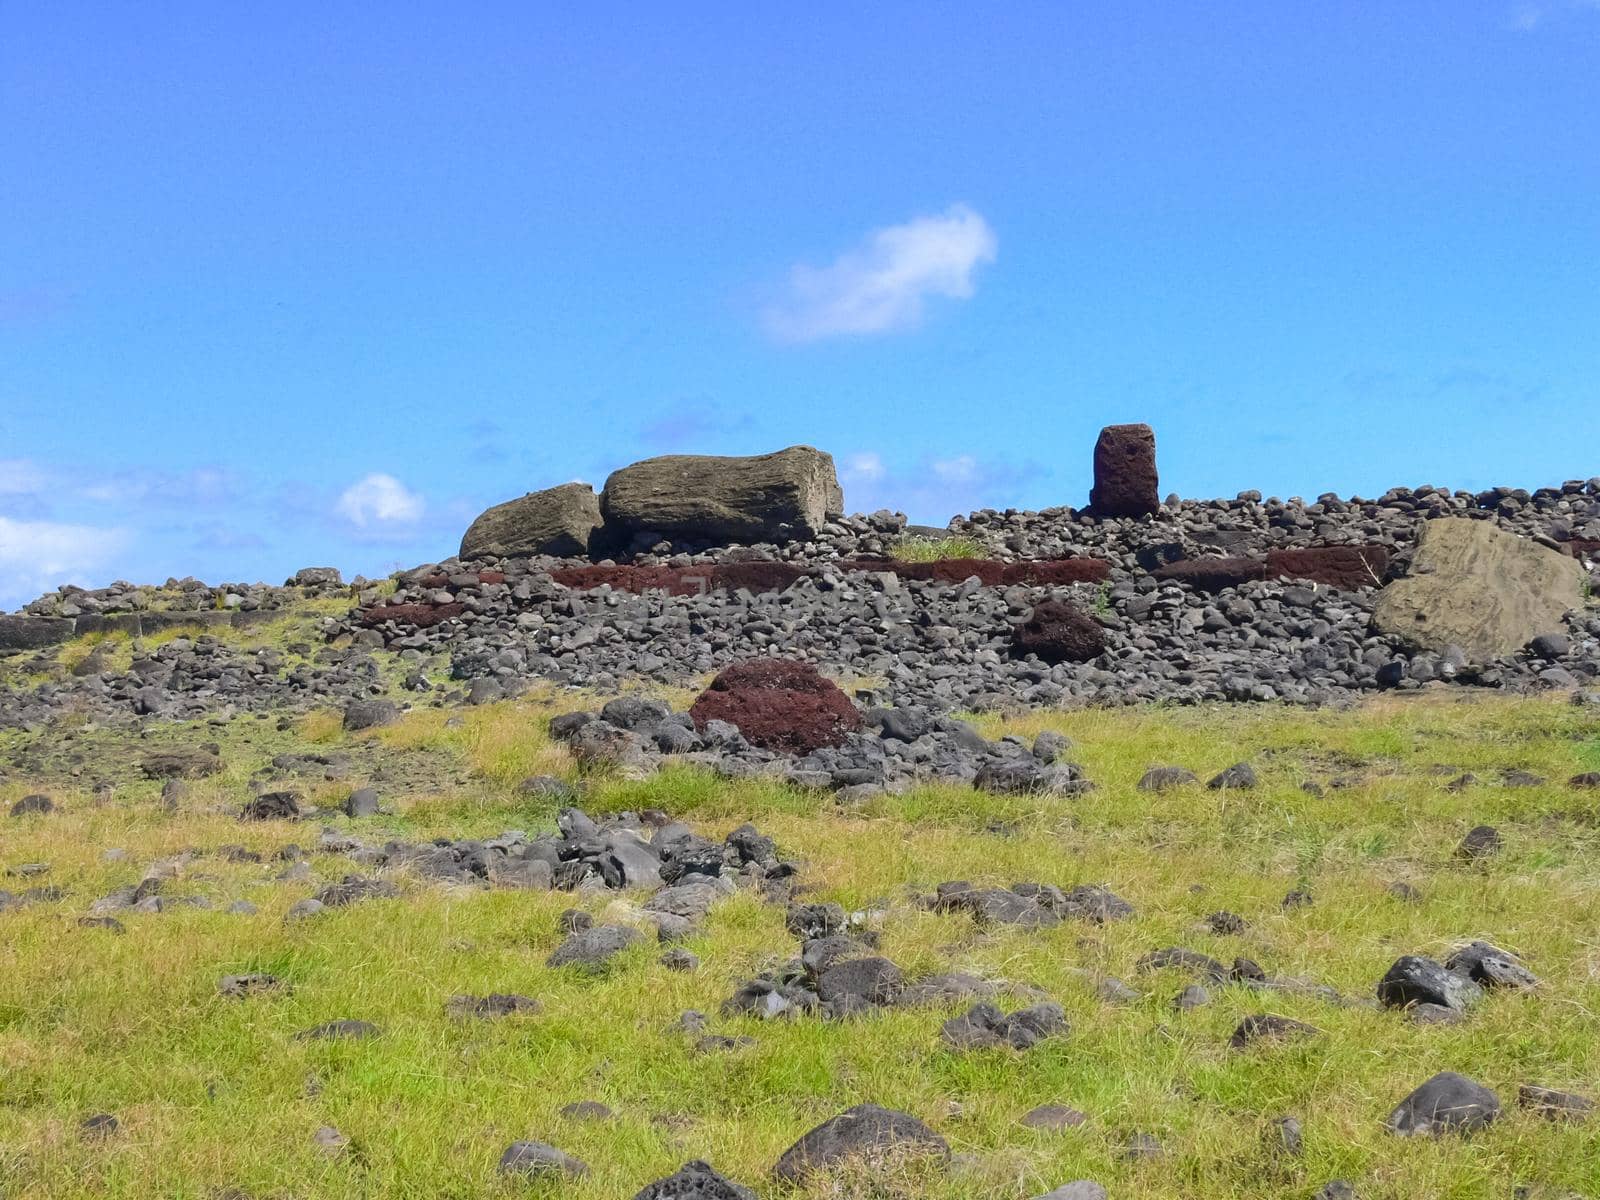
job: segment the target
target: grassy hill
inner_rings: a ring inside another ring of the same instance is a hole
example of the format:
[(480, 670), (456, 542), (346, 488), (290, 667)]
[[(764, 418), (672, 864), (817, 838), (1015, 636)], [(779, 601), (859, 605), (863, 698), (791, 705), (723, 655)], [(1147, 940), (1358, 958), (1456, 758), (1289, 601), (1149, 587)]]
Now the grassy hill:
[[(986, 734), (1064, 732), (1098, 790), (1077, 799), (1002, 797), (936, 786), (842, 810), (830, 797), (677, 769), (645, 781), (580, 776), (543, 726), (584, 698), (536, 693), (509, 704), (415, 713), (369, 734), (344, 735), (334, 714), (161, 729), (148, 737), (96, 728), (6, 735), (0, 802), (48, 792), (57, 812), (0, 819), (0, 857), (9, 891), (58, 889), (0, 912), (0, 1192), (9, 1200), (100, 1196), (247, 1197), (626, 1196), (698, 1157), (768, 1197), (772, 1162), (805, 1130), (866, 1100), (914, 1113), (943, 1134), (957, 1156), (949, 1170), (816, 1182), (808, 1195), (943, 1200), (1034, 1196), (1071, 1179), (1095, 1178), (1120, 1197), (1310, 1195), (1330, 1179), (1349, 1179), (1363, 1197), (1600, 1194), (1600, 1123), (1553, 1123), (1516, 1107), (1519, 1084), (1600, 1092), (1600, 792), (1567, 786), (1570, 775), (1600, 769), (1600, 721), (1569, 703), (1467, 696), (1380, 703), (1342, 714), (1263, 707), (1073, 712), (975, 718)], [(759, 1021), (717, 1013), (740, 983), (798, 953), (780, 907), (746, 891), (719, 902), (687, 942), (701, 968), (673, 972), (642, 942), (597, 978), (545, 966), (569, 906), (627, 923), (638, 896), (471, 889), (396, 875), (401, 894), (286, 922), (289, 906), (354, 869), (343, 855), (317, 852), (320, 824), (238, 821), (248, 782), (284, 754), (308, 800), (332, 803), (372, 781), (391, 813), (330, 824), (366, 843), (550, 829), (556, 812), (516, 793), (523, 776), (550, 772), (578, 781), (591, 816), (655, 807), (716, 838), (750, 820), (802, 865), (803, 901), (839, 901), (881, 936), (880, 951), (912, 976), (957, 969), (1015, 986), (1001, 1007), (1029, 1004), (1030, 986), (1064, 1006), (1071, 1031), (1026, 1051), (956, 1052), (940, 1043), (940, 1023), (967, 1007), (890, 1009), (851, 1021)], [(1543, 983), (1533, 992), (1494, 991), (1458, 1025), (1424, 1025), (1370, 1003), (1377, 981), (1400, 954), (1445, 955), (1475, 937), (1516, 952)], [(929, 910), (920, 899), (945, 880), (1105, 884), (1136, 907), (1128, 920), (1024, 930)], [(1507, 1109), (1496, 1126), (1469, 1139), (1398, 1139), (1382, 1121), (1413, 1086), (1451, 1069), (1496, 1089)], [(1175, 1009), (1189, 976), (1137, 966), (1147, 952), (1174, 944), (1332, 987), (1346, 1000), (1209, 984), (1209, 1004)], [(132, 767), (153, 745), (215, 743), (224, 769), (169, 802)], [(496, 1175), (501, 1151), (526, 1137), (549, 1142), (590, 1164), (586, 1179), (540, 1183)], [(119, 914), (124, 933), (77, 924), (95, 900), (161, 864), (166, 911)], [(1243, 759), (1261, 776), (1252, 791), (1136, 790), (1148, 765), (1182, 764), (1204, 778)], [(1232, 1051), (1228, 1036), (1245, 1015), (1291, 1016), (1322, 1031), (1306, 1040)], [(489, 1022), (447, 1016), (453, 994), (529, 994), (543, 1011)], [(710, 1030), (756, 1042), (706, 1055), (672, 1025), (686, 1009), (708, 1013)], [(295, 1040), (297, 1032), (340, 1017), (374, 1022), (380, 1036), (350, 1043)], [(238, 1001), (218, 995), (220, 977), (268, 971), (289, 986)], [(1054, 1133), (1022, 1126), (1024, 1113), (1050, 1103), (1081, 1111), (1083, 1124)], [(1484, 823), (1500, 830), (1500, 852), (1472, 862), (1455, 853), (1464, 834)], [(1300, 1155), (1275, 1150), (1276, 1120), (1290, 1114), (1304, 1125)], [(603, 1102), (611, 1120), (576, 1120), (560, 1110), (582, 1099)], [(103, 776), (121, 763), (113, 788), (77, 791), (73, 774)], [(1141, 994), (1112, 1004), (1096, 988), (1109, 975)], [(1159, 1158), (1124, 1156), (1137, 1133), (1160, 1142)], [(1222, 910), (1243, 919), (1243, 932), (1217, 933), (1206, 919)], [(100, 1112), (118, 1120), (109, 1136), (80, 1128)], [(333, 1151), (314, 1140), (324, 1126), (348, 1140)]]

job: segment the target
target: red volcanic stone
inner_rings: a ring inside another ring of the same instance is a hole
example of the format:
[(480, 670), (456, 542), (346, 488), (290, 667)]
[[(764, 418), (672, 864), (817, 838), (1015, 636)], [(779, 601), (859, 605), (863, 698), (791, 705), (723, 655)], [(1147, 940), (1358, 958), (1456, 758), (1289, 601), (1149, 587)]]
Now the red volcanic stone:
[(721, 720), (734, 724), (751, 744), (778, 752), (803, 755), (825, 746), (836, 745), (861, 725), (861, 716), (844, 692), (808, 664), (786, 660), (760, 659), (737, 663), (723, 670), (691, 706), (690, 715), (697, 729), (703, 731), (708, 721)]
[(486, 569), (478, 572), (477, 577), (480, 584), (500, 584), (506, 582), (506, 577), (504, 573), (500, 571)]
[(442, 573), (434, 573), (419, 580), (420, 586), (431, 589), (438, 589), (445, 588), (449, 582), (449, 577)]
[(562, 568), (551, 572), (552, 581), (577, 590), (588, 590), (604, 585), (636, 594), (656, 590), (675, 595), (700, 595), (712, 590), (747, 588), (754, 592), (783, 590), (807, 572), (802, 568), (789, 563), (751, 562), (712, 564), (690, 567), (640, 566), (629, 565)]
[(1267, 578), (1267, 567), (1265, 561), (1243, 557), (1207, 557), (1192, 559), (1186, 559), (1157, 568), (1153, 574), (1156, 579), (1188, 584), (1202, 591), (1216, 591)]
[(364, 610), (360, 617), (361, 624), (370, 627), (392, 621), (399, 625), (427, 628), (460, 615), (465, 611), (465, 605), (457, 602), (442, 604), (406, 603), (384, 605)]
[(1573, 539), (1562, 544), (1564, 550), (1571, 556), (1581, 560), (1586, 558), (1595, 559), (1600, 558), (1600, 539)]
[(1099, 656), (1105, 648), (1105, 637), (1103, 628), (1085, 613), (1064, 601), (1046, 600), (1035, 606), (1027, 621), (1015, 628), (1013, 648), (1018, 657), (1031, 654), (1048, 663), (1087, 662)]
[(1264, 559), (1244, 557), (1208, 557), (1182, 560), (1159, 567), (1153, 572), (1156, 579), (1188, 584), (1200, 590), (1212, 592), (1270, 578), (1300, 579), (1346, 590), (1353, 590), (1381, 586), (1389, 560), (1388, 549), (1378, 545), (1313, 547), (1270, 551)]
[(1106, 560), (1086, 557), (1054, 560), (1044, 560), (1007, 564), (1001, 580), (1004, 585), (1033, 585), (1042, 586), (1061, 585), (1080, 582), (1101, 582), (1109, 578), (1110, 564)]
[(855, 559), (842, 561), (839, 566), (844, 572), (886, 572), (911, 581), (957, 583), (975, 575), (986, 586), (1047, 585), (1102, 581), (1109, 576), (1110, 563), (1093, 557), (1013, 563), (978, 559), (949, 559), (930, 562), (905, 562), (894, 560)]
[(1389, 559), (1388, 549), (1378, 545), (1349, 546), (1343, 545), (1269, 551), (1266, 560), (1266, 572), (1273, 577), (1307, 580), (1340, 589), (1351, 590), (1382, 586)]
[(1090, 497), (1090, 507), (1096, 517), (1141, 516), (1155, 513), (1160, 508), (1154, 432), (1147, 424), (1124, 424), (1105, 427), (1099, 435), (1093, 456), (1094, 482)]

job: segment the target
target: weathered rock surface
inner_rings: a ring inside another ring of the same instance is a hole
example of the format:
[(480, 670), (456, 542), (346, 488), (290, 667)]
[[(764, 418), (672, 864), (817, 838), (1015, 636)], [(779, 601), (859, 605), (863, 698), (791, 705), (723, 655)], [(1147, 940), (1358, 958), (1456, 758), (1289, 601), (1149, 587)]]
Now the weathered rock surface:
[(503, 1174), (513, 1174), (534, 1177), (567, 1176), (576, 1178), (588, 1174), (587, 1165), (546, 1143), (535, 1141), (518, 1141), (508, 1147), (501, 1157), (498, 1169)]
[(599, 501), (608, 537), (625, 539), (642, 532), (689, 538), (709, 543), (808, 541), (816, 537), (830, 516), (842, 513), (843, 501), (831, 455), (807, 446), (795, 446), (770, 454), (747, 457), (672, 455), (648, 459), (616, 471), (607, 480)]
[(1044, 1039), (1065, 1034), (1068, 1028), (1062, 1008), (1054, 1003), (1043, 1003), (1005, 1015), (995, 1004), (984, 1002), (974, 1006), (964, 1014), (945, 1022), (941, 1036), (947, 1045), (959, 1050), (995, 1048), (1029, 1049)]
[(785, 753), (806, 754), (841, 743), (847, 734), (861, 725), (861, 716), (844, 692), (809, 664), (780, 660), (754, 660), (729, 667), (720, 673), (689, 709), (696, 730), (705, 735), (711, 723), (721, 721), (734, 726), (751, 745)]
[(1434, 960), (1422, 956), (1406, 955), (1397, 960), (1378, 984), (1377, 997), (1385, 1006), (1402, 1008), (1414, 1005), (1432, 1005), (1458, 1013), (1464, 1012), (1482, 998), (1482, 988), (1465, 974), (1452, 972)]
[(573, 557), (589, 554), (591, 538), (602, 522), (599, 499), (589, 484), (570, 483), (534, 492), (489, 508), (474, 520), (463, 537), (459, 553), (463, 560), (538, 555)]
[(1539, 634), (1561, 627), (1566, 612), (1582, 607), (1584, 572), (1574, 559), (1536, 543), (1503, 532), (1484, 521), (1443, 519), (1423, 524), (1409, 574), (1380, 591), (1373, 612), (1373, 628), (1429, 650), (1440, 651), (1459, 645), (1474, 662), (1514, 654)]
[(1016, 628), (1013, 646), (1016, 655), (1032, 655), (1049, 664), (1088, 662), (1098, 657), (1105, 649), (1106, 638), (1104, 629), (1093, 619), (1069, 603), (1059, 600), (1044, 600), (1034, 607), (1027, 619)]
[(1501, 1103), (1493, 1091), (1457, 1073), (1446, 1071), (1432, 1077), (1405, 1098), (1391, 1114), (1386, 1123), (1391, 1131), (1403, 1136), (1434, 1135), (1450, 1132), (1468, 1133), (1488, 1125), (1500, 1116)]
[(1090, 496), (1090, 508), (1101, 517), (1138, 517), (1156, 513), (1160, 507), (1154, 431), (1149, 425), (1140, 423), (1105, 426), (1097, 439), (1093, 457), (1094, 481)]
[(697, 1160), (687, 1164), (672, 1176), (654, 1182), (636, 1194), (633, 1200), (757, 1200), (756, 1194), (749, 1189), (721, 1175), (703, 1161)]
[(945, 1140), (913, 1115), (870, 1104), (863, 1104), (848, 1109), (807, 1133), (781, 1156), (774, 1168), (775, 1177), (785, 1182), (798, 1184), (815, 1171), (824, 1170), (850, 1160), (859, 1160), (869, 1165), (883, 1157), (908, 1153), (929, 1155), (947, 1161), (951, 1152)]

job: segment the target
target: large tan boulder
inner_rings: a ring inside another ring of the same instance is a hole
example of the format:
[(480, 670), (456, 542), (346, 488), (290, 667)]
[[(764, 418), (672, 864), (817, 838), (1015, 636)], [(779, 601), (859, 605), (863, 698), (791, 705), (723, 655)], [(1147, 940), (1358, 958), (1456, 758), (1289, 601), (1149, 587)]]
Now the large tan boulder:
[(1584, 574), (1576, 560), (1499, 529), (1490, 520), (1440, 519), (1423, 523), (1409, 574), (1385, 587), (1377, 597), (1372, 624), (1379, 632), (1396, 635), (1421, 648), (1437, 651), (1455, 643), (1477, 662), (1508, 655), (1525, 646), (1536, 635), (1561, 629), (1565, 612), (1582, 606)]
[(590, 484), (571, 483), (536, 492), (492, 507), (475, 519), (462, 539), (459, 557), (471, 561), (488, 556), (499, 557), (549, 555), (561, 557), (583, 556), (588, 552), (591, 535), (602, 524), (599, 502)]
[(672, 537), (711, 542), (788, 542), (814, 539), (828, 518), (842, 513), (843, 499), (831, 455), (807, 446), (794, 446), (769, 454), (745, 457), (674, 455), (651, 458), (618, 470), (607, 479), (600, 501), (608, 536), (621, 540), (645, 529)]

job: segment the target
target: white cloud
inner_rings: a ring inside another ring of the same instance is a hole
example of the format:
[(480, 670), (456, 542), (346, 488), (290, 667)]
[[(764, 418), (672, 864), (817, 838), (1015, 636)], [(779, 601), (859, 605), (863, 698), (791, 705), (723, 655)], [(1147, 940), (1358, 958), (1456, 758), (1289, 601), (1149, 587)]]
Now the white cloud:
[(930, 296), (964, 300), (973, 294), (975, 269), (996, 259), (997, 236), (982, 216), (964, 205), (954, 205), (941, 215), (921, 217), (871, 232), (860, 245), (821, 269), (800, 263), (791, 270), (787, 297), (764, 313), (768, 331), (785, 341), (804, 342), (833, 336), (877, 334), (913, 328), (923, 319), (925, 302)]
[[(871, 512), (882, 507), (906, 513), (914, 523), (944, 524), (952, 515), (964, 514), (981, 507), (1014, 503), (1021, 489), (1047, 472), (1035, 462), (988, 459), (965, 453), (941, 459), (929, 456), (897, 465), (886, 464), (874, 451), (846, 458), (840, 476), (847, 512)], [(858, 459), (866, 460), (867, 471), (852, 471)]]
[(961, 455), (951, 459), (934, 461), (930, 464), (933, 474), (942, 482), (949, 484), (969, 484), (976, 480), (979, 474), (979, 467), (976, 459), (970, 455)]
[(29, 459), (0, 459), (0, 495), (35, 495), (46, 489), (47, 477), (43, 469)]
[(845, 482), (873, 482), (883, 478), (886, 473), (886, 468), (879, 453), (870, 451), (853, 454), (845, 459), (842, 474)]
[(189, 471), (169, 472), (144, 469), (131, 469), (108, 474), (80, 489), (80, 495), (91, 502), (118, 504), (165, 503), (187, 508), (199, 505), (213, 505), (229, 499), (233, 491), (233, 481), (227, 472), (215, 467), (201, 467)]
[(131, 537), (125, 530), (55, 522), (17, 520), (0, 516), (0, 607), (24, 603), (64, 583), (87, 584), (86, 573), (98, 570), (127, 545)]
[(1600, 11), (1600, 0), (1545, 0), (1524, 0), (1511, 8), (1508, 19), (1510, 29), (1520, 32), (1529, 32), (1541, 27), (1549, 20), (1558, 18), (1566, 11)]
[(371, 473), (343, 491), (335, 504), (335, 513), (360, 529), (391, 527), (413, 524), (422, 517), (425, 507), (424, 497), (407, 488), (393, 476), (383, 473)]

